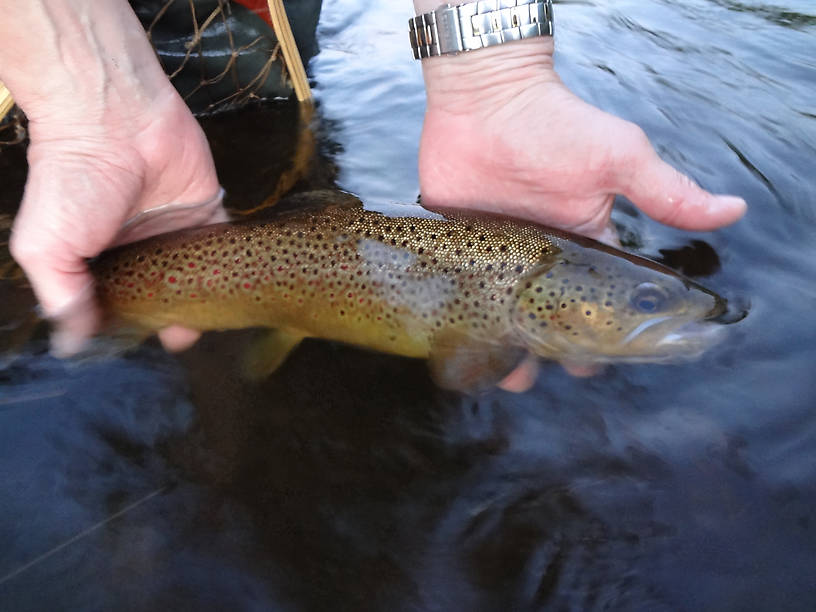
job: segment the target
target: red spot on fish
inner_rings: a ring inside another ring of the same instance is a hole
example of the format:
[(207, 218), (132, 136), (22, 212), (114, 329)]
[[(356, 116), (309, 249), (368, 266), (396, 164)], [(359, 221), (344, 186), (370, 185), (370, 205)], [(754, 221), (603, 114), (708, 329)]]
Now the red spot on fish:
[(220, 274), (220, 269), (213, 269), (212, 274), (217, 276), (218, 275)]
[(196, 266), (197, 265), (193, 262), (189, 262), (188, 265), (189, 268), (195, 268)]
[(129, 282), (128, 284), (127, 282), (127, 286), (128, 288), (132, 288), (134, 287), (134, 283), (133, 282)]
[(251, 289), (252, 285), (249, 283), (244, 283), (244, 285), (243, 285), (245, 289)]
[(168, 282), (172, 284), (176, 283), (177, 281), (176, 277), (172, 276), (168, 277)]
[(191, 298), (196, 298), (198, 294), (192, 293), (188, 296)]
[(154, 297), (154, 292), (153, 294), (152, 292), (147, 294), (147, 297), (150, 298)]

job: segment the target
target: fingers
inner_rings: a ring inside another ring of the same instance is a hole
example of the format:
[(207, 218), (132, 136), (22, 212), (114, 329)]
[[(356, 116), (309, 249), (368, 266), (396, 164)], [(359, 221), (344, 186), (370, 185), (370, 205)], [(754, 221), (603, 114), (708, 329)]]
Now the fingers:
[[(621, 184), (619, 191), (633, 202), (645, 213), (659, 222), (684, 229), (699, 231), (712, 230), (734, 222), (743, 216), (747, 208), (745, 201), (738, 197), (712, 194), (701, 188), (689, 178), (659, 158), (643, 132), (638, 128), (634, 128), (626, 158), (619, 160)], [(621, 150), (628, 150), (625, 142)]]
[[(13, 226), (9, 247), (12, 255), (22, 267), (40, 303), (44, 317), (50, 320), (54, 327), (51, 350), (56, 356), (67, 357), (80, 351), (85, 341), (98, 330), (99, 316), (92, 279), (85, 259), (98, 253), (115, 233), (117, 211), (105, 212), (104, 203), (120, 194), (128, 192), (129, 183), (107, 180), (100, 168), (87, 164), (91, 156), (63, 154), (60, 150), (43, 160), (40, 146), (32, 141), (29, 151), (30, 167), (23, 200)], [(109, 223), (104, 222), (106, 212), (110, 216)]]
[[(515, 393), (523, 393), (531, 389), (535, 382), (539, 371), (538, 360), (534, 355), (528, 355), (516, 368), (497, 385), (502, 390)], [(578, 378), (588, 378), (600, 374), (604, 369), (603, 364), (587, 364), (564, 362), (560, 363), (569, 375)]]
[(599, 374), (604, 370), (604, 366), (601, 364), (584, 364), (578, 363), (562, 362), (561, 364), (567, 373), (576, 378), (587, 378), (595, 376)]
[(499, 382), (498, 387), (506, 391), (517, 393), (522, 393), (528, 391), (533, 385), (538, 373), (538, 369), (537, 358), (529, 354), (512, 372)]
[(198, 331), (179, 326), (171, 326), (158, 331), (159, 339), (166, 350), (173, 352), (177, 352), (185, 350), (189, 348), (197, 341), (201, 334)]
[(51, 353), (58, 357), (65, 357), (75, 354), (81, 350), (86, 340), (97, 331), (99, 318), (93, 287), (93, 281), (82, 258), (57, 259), (46, 249), (39, 249), (35, 239), (23, 232), (12, 234), (10, 249), (12, 254), (24, 270), (40, 303), (45, 317), (50, 320), (54, 328), (51, 337)]

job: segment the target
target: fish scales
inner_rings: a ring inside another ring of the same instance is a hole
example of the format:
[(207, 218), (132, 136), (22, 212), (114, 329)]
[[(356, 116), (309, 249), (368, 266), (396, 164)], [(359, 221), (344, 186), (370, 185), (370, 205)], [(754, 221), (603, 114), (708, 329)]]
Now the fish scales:
[(464, 328), (469, 335), (492, 341), (509, 333), (511, 321), (507, 315), (514, 287), (529, 269), (553, 256), (558, 250), (549, 237), (526, 227), (521, 230), (506, 220), (451, 220), (417, 217), (386, 217), (379, 213), (345, 207), (301, 215), (285, 215), (281, 219), (252, 223), (219, 225), (121, 247), (112, 255), (101, 259), (95, 266), (102, 303), (122, 317), (156, 328), (178, 323), (198, 329), (220, 329), (253, 326), (270, 326), (296, 329), (314, 336), (368, 346), (377, 350), (416, 357), (428, 357), (434, 332), (451, 326)]
[[(91, 262), (101, 304), (109, 315), (149, 332), (176, 324), (203, 331), (261, 326), (276, 329), (294, 338), (316, 337), (363, 346), (383, 352), (430, 359), (431, 370), (444, 387), (470, 389), (479, 377), (495, 382), (527, 353), (574, 364), (620, 361), (664, 361), (671, 358), (697, 355), (711, 343), (713, 324), (700, 325), (725, 311), (724, 299), (663, 266), (587, 239), (537, 225), (495, 216), (453, 213), (442, 216), (388, 216), (365, 209), (357, 201), (279, 213), (268, 219), (212, 226), (162, 235), (111, 250)], [(322, 205), (326, 197), (313, 198)]]

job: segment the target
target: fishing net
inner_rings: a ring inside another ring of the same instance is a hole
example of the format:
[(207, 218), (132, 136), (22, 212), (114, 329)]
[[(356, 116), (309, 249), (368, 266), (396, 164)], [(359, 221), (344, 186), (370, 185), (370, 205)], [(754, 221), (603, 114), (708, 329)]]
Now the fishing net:
[[(129, 0), (144, 28), (165, 72), (194, 113), (200, 115), (240, 107), (254, 100), (273, 98), (288, 98), (293, 91), (280, 43), (272, 26), (267, 0)], [(284, 0), (284, 5), (294, 40), (304, 65), (317, 52), (316, 31), (322, 0)], [(14, 144), (25, 138), (23, 123), (7, 110), (8, 92), (0, 85), (0, 146)]]
[(0, 152), (4, 147), (16, 145), (21, 143), (26, 139), (27, 133), (25, 116), (17, 107), (13, 107), (5, 117), (0, 118)]
[[(166, 73), (195, 114), (208, 114), (241, 106), (253, 100), (290, 97), (292, 87), (279, 42), (273, 28), (266, 0), (131, 0), (131, 5), (142, 23)], [(322, 0), (288, 0), (284, 3), (296, 44), (304, 64), (317, 52), (315, 33)]]

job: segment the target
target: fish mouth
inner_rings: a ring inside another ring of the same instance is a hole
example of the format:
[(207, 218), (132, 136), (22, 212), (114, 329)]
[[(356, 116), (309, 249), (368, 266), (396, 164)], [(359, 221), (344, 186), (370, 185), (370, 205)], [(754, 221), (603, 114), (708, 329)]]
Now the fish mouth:
[(658, 347), (671, 347), (680, 346), (689, 348), (701, 352), (713, 344), (720, 340), (725, 332), (723, 325), (713, 320), (708, 320), (704, 321), (692, 321), (680, 326), (673, 331), (665, 335), (657, 344)]
[(718, 310), (711, 313), (711, 318), (679, 321), (669, 316), (646, 321), (630, 332), (620, 344), (621, 352), (625, 354), (627, 350), (635, 348), (628, 357), (623, 356), (622, 361), (661, 361), (693, 359), (699, 356), (707, 349), (721, 340), (725, 332), (725, 327), (715, 319), (724, 314)]

